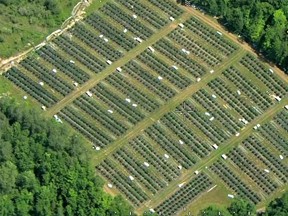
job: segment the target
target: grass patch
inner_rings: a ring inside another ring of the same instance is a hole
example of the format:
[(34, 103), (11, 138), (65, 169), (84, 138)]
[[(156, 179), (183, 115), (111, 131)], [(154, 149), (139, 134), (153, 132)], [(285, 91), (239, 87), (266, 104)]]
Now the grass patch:
[(184, 210), (180, 215), (183, 216), (189, 215), (189, 211), (191, 215), (197, 215), (201, 210), (206, 208), (209, 207), (212, 202), (214, 206), (216, 206), (221, 209), (222, 208), (229, 206), (230, 202), (231, 204), (231, 199), (229, 200), (227, 196), (228, 193), (229, 195), (229, 192), (226, 187), (225, 187), (221, 185), (216, 185), (218, 186), (211, 191), (207, 193), (206, 193), (199, 198)]
[(62, 22), (69, 17), (74, 6), (77, 4), (78, 0), (69, 0), (57, 2), (57, 7), (58, 13), (53, 14), (53, 11), (48, 10), (40, 3), (35, 3), (31, 2), (27, 3), (23, 2), (23, 3), (16, 2), (6, 6), (0, 3), (0, 58), (7, 58), (20, 52), (34, 45), (36, 45), (46, 38), (45, 37), (55, 30), (61, 26)]
[[(38, 105), (40, 110), (40, 105), (30, 96), (25, 93), (19, 89), (3, 76), (0, 76), (0, 97), (4, 96), (8, 96), (13, 98), (17, 101), (23, 101), (20, 103), (23, 103), (30, 108), (34, 108)], [(25, 100), (22, 98), (26, 95), (28, 96), (27, 100)]]
[(100, 0), (98, 1), (93, 1), (90, 5), (86, 10), (86, 14), (88, 15), (94, 12), (108, 2), (112, 0)]

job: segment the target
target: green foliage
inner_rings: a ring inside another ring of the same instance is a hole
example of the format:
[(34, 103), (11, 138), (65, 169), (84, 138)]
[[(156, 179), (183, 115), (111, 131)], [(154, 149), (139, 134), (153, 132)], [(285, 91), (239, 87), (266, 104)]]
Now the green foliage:
[(0, 0), (0, 4), (3, 4), (7, 6), (8, 5), (14, 4), (18, 1), (16, 0)]
[[(220, 216), (218, 215), (225, 216), (254, 216), (259, 215), (256, 212), (255, 206), (253, 204), (246, 200), (240, 199), (235, 199), (230, 205), (227, 209), (219, 209), (213, 206), (211, 206), (203, 210), (199, 213), (199, 216)], [(266, 210), (263, 214), (260, 215), (264, 216), (287, 216), (288, 214), (288, 192), (286, 192), (282, 197), (278, 198), (277, 198), (271, 202), (269, 204)]]
[(287, 216), (288, 214), (288, 192), (287, 192), (280, 198), (278, 198), (272, 201), (268, 206), (264, 215), (265, 216)]
[(203, 210), (199, 213), (199, 216), (217, 216), (221, 215), (222, 216), (256, 216), (256, 212), (254, 204), (253, 204), (248, 201), (241, 199), (235, 199), (230, 205), (227, 209), (220, 209), (216, 207), (212, 206), (209, 207)]
[(51, 11), (52, 14), (60, 14), (60, 9), (58, 4), (56, 0), (45, 0), (44, 5), (47, 10)]
[(83, 152), (83, 140), (74, 134), (61, 124), (41, 118), (37, 111), (21, 107), (10, 100), (1, 98), (0, 103), (0, 215), (35, 215), (39, 216), (60, 215), (89, 215), (110, 216), (130, 215), (132, 209), (121, 196), (113, 198), (103, 192), (102, 188), (103, 184), (100, 178), (94, 176), (94, 170), (89, 167), (88, 163), (88, 159)]
[(60, 27), (64, 20), (70, 16), (73, 8), (79, 0), (61, 0), (63, 1), (53, 0), (0, 0), (0, 56), (1, 58), (10, 56), (21, 50), (27, 49), (31, 45), (36, 44), (45, 39), (48, 34)]
[(227, 211), (218, 209), (218, 208), (211, 206), (203, 210), (199, 213), (199, 216), (220, 216), (218, 215), (225, 216), (230, 216), (230, 215)]
[(254, 47), (258, 48), (259, 51), (264, 53), (267, 57), (284, 68), (288, 69), (288, 19), (287, 21), (288, 13), (288, 1), (278, 0), (205, 0), (190, 0), (190, 2), (202, 8), (212, 15), (220, 16), (220, 21), (224, 23), (230, 30), (245, 37), (246, 41), (253, 43)]
[(244, 24), (244, 16), (240, 8), (236, 8), (231, 10), (227, 13), (226, 18), (227, 22), (232, 23), (234, 24), (230, 26), (232, 27), (231, 28), (234, 32), (239, 33), (243, 30)]
[(229, 212), (232, 216), (248, 216), (246, 215), (255, 216), (256, 214), (256, 212), (255, 205), (251, 203), (248, 201), (241, 199), (237, 199), (235, 200), (234, 200), (228, 208), (227, 208)]
[[(121, 196), (116, 196), (110, 205), (110, 209), (108, 210), (106, 215), (112, 216), (116, 216), (129, 215), (135, 216), (135, 214), (133, 214), (130, 207), (127, 203)], [(126, 213), (129, 212), (129, 214)], [(131, 211), (131, 215), (130, 213)]]

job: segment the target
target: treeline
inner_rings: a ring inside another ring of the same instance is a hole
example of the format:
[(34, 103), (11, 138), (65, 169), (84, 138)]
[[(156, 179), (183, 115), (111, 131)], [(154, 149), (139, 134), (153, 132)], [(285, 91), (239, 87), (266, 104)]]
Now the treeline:
[(226, 209), (220, 209), (216, 207), (212, 206), (209, 207), (201, 211), (198, 216), (220, 216), (218, 215), (225, 216), (287, 216), (288, 214), (288, 192), (287, 192), (282, 196), (283, 197), (277, 198), (271, 202), (270, 202), (268, 206), (264, 212), (256, 212), (256, 208), (255, 208), (254, 204), (251, 203), (245, 200), (239, 199), (234, 200)]
[(43, 26), (48, 27), (53, 27), (61, 25), (66, 15), (67, 14), (63, 14), (63, 6), (69, 7), (73, 7), (76, 1), (74, 0), (67, 3), (55, 0), (38, 0), (34, 1), (28, 0), (0, 0), (0, 7), (4, 10), (1, 10), (1, 14), (7, 15), (10, 20), (13, 24), (18, 24), (14, 22), (18, 22), (17, 18), (20, 17), (24, 18), (28, 18), (29, 24), (34, 24), (38, 22)]
[[(262, 53), (268, 58), (288, 71), (288, 1), (284, 0), (188, 0), (190, 3), (195, 5), (212, 15), (219, 17), (220, 22), (226, 26), (230, 30), (244, 37), (246, 41), (250, 42), (258, 51)], [(179, 0), (184, 4), (185, 0)]]
[[(45, 15), (40, 12), (44, 13), (40, 10), (42, 9), (45, 11), (49, 11), (53, 14), (60, 14), (60, 6), (58, 1), (56, 0), (39, 0), (35, 1), (27, 0), (0, 0), (0, 4), (2, 4), (6, 6), (23, 6), (18, 8), (19, 9), (18, 11), (20, 15), (27, 16), (37, 15), (38, 16)], [(36, 12), (35, 9), (32, 5), (38, 6), (38, 10)]]
[(256, 216), (256, 210), (255, 205), (251, 203), (248, 201), (240, 199), (237, 199), (233, 201), (227, 209), (220, 209), (216, 207), (212, 206), (209, 207), (201, 211), (198, 216), (220, 216), (218, 215), (225, 216)]
[(85, 216), (89, 215), (106, 216), (128, 216), (133, 209), (119, 196), (113, 198), (107, 194), (102, 189), (103, 183), (99, 177), (95, 177), (95, 171), (89, 166), (82, 139), (78, 136), (74, 134), (66, 127), (52, 120), (48, 121), (42, 118), (37, 111), (25, 108), (8, 99), (0, 99), (0, 215), (3, 216), (19, 215), (23, 216), (30, 215), (44, 216), (55, 215), (70, 215)]

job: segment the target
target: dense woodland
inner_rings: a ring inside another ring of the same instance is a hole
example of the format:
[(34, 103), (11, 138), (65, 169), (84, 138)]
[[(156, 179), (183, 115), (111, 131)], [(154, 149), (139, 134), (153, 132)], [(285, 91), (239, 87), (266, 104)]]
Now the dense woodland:
[(132, 208), (120, 197), (113, 198), (102, 191), (103, 184), (100, 178), (95, 177), (95, 171), (89, 166), (87, 157), (84, 153), (83, 140), (76, 135), (71, 133), (68, 128), (54, 121), (49, 121), (42, 119), (36, 111), (21, 107), (11, 100), (1, 99), (0, 102), (0, 216), (6, 216), (19, 215), (23, 216), (28, 215), (46, 216), (53, 215), (73, 215), (82, 216), (93, 215), (103, 216), (109, 215), (118, 216), (128, 215)]
[[(262, 53), (271, 60), (285, 69), (286, 73), (288, 70), (288, 0), (188, 0), (193, 4), (214, 16), (219, 17), (220, 22), (226, 26), (227, 28), (235, 33), (239, 34), (254, 46), (258, 51)], [(182, 0), (182, 4), (187, 1)]]
[[(29, 24), (33, 24), (37, 22), (42, 25), (47, 27), (51, 27), (60, 26), (63, 20), (61, 16), (63, 15), (62, 6), (63, 2), (61, 5), (60, 1), (54, 0), (0, 0), (0, 3), (1, 13), (2, 14), (6, 13), (12, 22), (17, 22), (17, 17), (22, 17), (29, 18)], [(73, 7), (75, 2), (72, 1), (66, 6)]]

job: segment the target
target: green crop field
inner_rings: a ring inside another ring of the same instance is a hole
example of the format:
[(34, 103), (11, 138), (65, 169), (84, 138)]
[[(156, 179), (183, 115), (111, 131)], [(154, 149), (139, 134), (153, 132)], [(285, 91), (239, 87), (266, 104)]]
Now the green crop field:
[[(97, 171), (105, 180), (105, 190), (112, 194), (122, 194), (134, 207), (136, 213), (141, 214), (146, 211), (156, 212), (160, 215), (186, 215), (190, 212), (195, 215), (201, 208), (213, 203), (222, 206), (229, 204), (231, 196), (246, 198), (255, 204), (260, 208), (273, 198), (287, 189), (288, 171), (288, 110), (284, 108), (288, 103), (288, 87), (287, 78), (278, 68), (272, 68), (235, 40), (231, 39), (230, 35), (213, 27), (199, 12), (178, 6), (171, 0), (149, 0), (138, 2), (131, 0), (110, 0), (93, 12), (88, 7), (89, 15), (43, 47), (35, 51), (4, 73), (5, 80), (10, 80), (21, 92), (20, 96), (28, 95), (28, 100), (43, 110), (43, 114), (72, 127), (87, 139), (87, 148), (94, 150), (91, 162)], [(15, 91), (14, 87), (7, 87), (8, 90)]]

